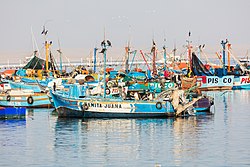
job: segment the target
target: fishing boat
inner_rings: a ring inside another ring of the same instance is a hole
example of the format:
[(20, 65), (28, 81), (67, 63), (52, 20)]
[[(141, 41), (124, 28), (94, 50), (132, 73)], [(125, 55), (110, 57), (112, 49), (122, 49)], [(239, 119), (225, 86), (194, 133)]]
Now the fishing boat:
[(43, 93), (34, 93), (34, 91), (26, 89), (12, 89), (9, 91), (0, 93), (0, 106), (7, 107), (17, 107), (36, 108), (47, 108), (51, 106), (51, 103), (47, 94)]
[[(226, 40), (221, 42), (223, 49), (223, 55), (222, 59), (223, 59), (221, 62), (223, 67), (221, 68), (207, 68), (210, 66), (205, 66), (193, 52), (192, 57), (192, 72), (197, 76), (197, 80), (201, 85), (200, 89), (203, 90), (219, 90), (240, 89), (250, 89), (250, 80), (249, 76), (250, 70), (244, 65), (242, 61), (238, 60), (233, 54), (231, 50), (231, 44)], [(237, 63), (234, 67), (230, 65), (230, 60), (231, 56)], [(226, 67), (225, 65), (226, 52), (227, 52), (227, 56), (228, 62)]]
[[(32, 90), (36, 93), (45, 92), (46, 88), (47, 87), (49, 82), (56, 78), (60, 77), (62, 73), (61, 54), (60, 57), (60, 71), (56, 69), (55, 60), (52, 54), (51, 49), (52, 41), (48, 41), (47, 38), (47, 34), (48, 30), (46, 30), (44, 25), (43, 29), (43, 33), (45, 41), (44, 43), (45, 53), (45, 60), (41, 58), (39, 53), (36, 49), (33, 54), (33, 55), (27, 63), (21, 68), (17, 71), (15, 75), (17, 75), (19, 79), (17, 80), (12, 81), (8, 81), (10, 84), (12, 89), (27, 89)], [(60, 49), (59, 48), (58, 52), (60, 51), (60, 54), (61, 53)]]
[[(202, 96), (192, 98), (192, 96), (188, 97), (184, 95), (184, 91), (180, 90), (162, 92), (155, 98), (149, 94), (148, 98), (140, 99), (137, 93), (134, 94), (134, 98), (122, 95), (115, 97), (108, 97), (106, 89), (106, 79), (103, 79), (103, 83), (102, 86), (104, 90), (102, 96), (90, 96), (88, 93), (88, 86), (79, 84), (74, 84), (68, 85), (67, 90), (49, 90), (59, 117), (74, 118), (72, 117), (83, 118), (138, 118), (142, 117), (146, 118), (163, 117), (171, 117), (178, 116), (184, 114), (194, 115), (198, 112), (203, 112), (201, 111), (209, 112), (212, 104), (213, 106), (213, 100), (210, 98)], [(106, 49), (111, 45), (109, 41), (104, 40), (101, 44), (102, 48), (101, 54), (102, 52), (104, 56), (104, 71), (106, 67)], [(102, 78), (106, 78), (106, 72)]]
[(250, 77), (248, 76), (238, 76), (240, 77), (235, 77), (234, 79), (234, 83), (233, 87), (234, 91), (236, 89), (250, 89)]
[(26, 114), (26, 108), (22, 107), (0, 107), (0, 119), (21, 119), (25, 118)]
[[(199, 89), (204, 91), (217, 90), (228, 90), (232, 89), (234, 82), (234, 75), (228, 75), (225, 65), (225, 46), (227, 43), (227, 41), (225, 42), (222, 41), (223, 51), (223, 67), (214, 69), (211, 67), (212, 68), (207, 68), (210, 66), (205, 66), (196, 55), (194, 52), (190, 56), (190, 69), (199, 85), (200, 85)], [(191, 52), (190, 45), (188, 48), (189, 52), (189, 55)], [(201, 52), (201, 48), (199, 46), (200, 51), (198, 52)]]
[[(80, 118), (138, 118), (145, 117), (149, 118), (160, 117), (173, 117), (179, 115), (186, 114), (195, 115), (201, 112), (210, 112), (210, 108), (214, 101), (210, 98), (201, 96), (197, 98), (187, 99), (183, 96), (181, 102), (185, 101), (184, 106), (189, 106), (179, 109), (179, 105), (180, 101), (176, 102), (179, 97), (169, 95), (169, 93), (164, 94), (163, 92), (156, 98), (149, 97), (144, 99), (140, 99), (136, 98), (132, 99), (128, 97), (120, 96), (116, 97), (88, 96), (86, 93), (86, 88), (82, 88), (82, 85), (75, 84), (70, 86), (68, 92), (62, 91), (56, 91), (50, 90), (51, 95), (56, 109), (59, 117), (66, 117), (71, 118), (75, 117)], [(189, 111), (188, 107), (193, 107), (192, 108), (192, 111)], [(172, 100), (174, 101), (176, 105), (173, 105)]]
[(11, 85), (9, 86), (13, 89), (26, 89), (31, 90), (36, 93), (38, 93), (42, 92), (42, 90), (37, 83), (30, 83), (20, 82), (16, 82), (8, 80), (5, 80)]

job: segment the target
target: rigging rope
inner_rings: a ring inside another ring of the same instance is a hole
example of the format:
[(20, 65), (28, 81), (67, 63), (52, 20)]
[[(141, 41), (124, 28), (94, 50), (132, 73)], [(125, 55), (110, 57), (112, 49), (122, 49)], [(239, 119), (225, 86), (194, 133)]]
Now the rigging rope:
[(247, 72), (245, 71), (250, 72), (250, 70), (249, 70), (244, 66), (242, 64), (234, 55), (231, 51), (231, 49), (229, 50), (227, 50), (231, 55), (235, 61), (239, 64), (241, 69), (242, 69), (243, 72)]

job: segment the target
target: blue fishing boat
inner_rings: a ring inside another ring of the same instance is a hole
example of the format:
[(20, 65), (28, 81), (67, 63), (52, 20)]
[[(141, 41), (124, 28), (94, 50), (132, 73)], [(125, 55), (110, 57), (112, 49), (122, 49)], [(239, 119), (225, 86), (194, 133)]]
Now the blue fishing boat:
[(238, 76), (240, 77), (235, 77), (234, 79), (234, 83), (233, 87), (234, 91), (236, 89), (250, 89), (250, 77), (248, 76)]
[(144, 101), (124, 100), (120, 98), (111, 98), (95, 97), (77, 98), (66, 96), (57, 92), (51, 92), (52, 98), (54, 102), (54, 105), (57, 110), (59, 117), (63, 117), (92, 118), (124, 118), (147, 117), (151, 117), (149, 118), (158, 117), (165, 117), (174, 116), (175, 112), (170, 102), (168, 101)]
[[(241, 62), (234, 57), (231, 51), (231, 44), (226, 40), (221, 42), (223, 49), (222, 53), (222, 58), (221, 62), (222, 64), (222, 68), (214, 68), (216, 69), (210, 68), (211, 69), (206, 68), (196, 55), (192, 52), (192, 71), (197, 77), (198, 75), (197, 80), (200, 84), (201, 86), (200, 90), (218, 90), (239, 89), (250, 89), (250, 80), (249, 75), (250, 71), (247, 67), (243, 65), (244, 61)], [(231, 55), (235, 60), (235, 61), (239, 63), (234, 66), (230, 66), (230, 59)], [(226, 50), (227, 52), (228, 61), (227, 66), (225, 64), (226, 54)], [(198, 49), (201, 51), (201, 48)]]
[[(213, 105), (212, 99), (205, 97), (201, 96), (197, 98), (191, 98), (187, 99), (184, 95), (184, 90), (181, 94), (179, 90), (174, 91), (162, 92), (156, 97), (158, 98), (153, 98), (149, 93), (149, 98), (139, 99), (137, 93), (134, 94), (134, 99), (130, 97), (124, 96), (124, 92), (120, 96), (114, 97), (107, 97), (106, 80), (106, 75), (105, 71), (106, 65), (106, 53), (107, 47), (111, 46), (111, 42), (105, 40), (101, 43), (102, 49), (101, 53), (103, 53), (104, 57), (104, 72), (102, 88), (104, 89), (102, 95), (93, 96), (89, 95), (89, 91), (87, 85), (75, 84), (68, 85), (67, 90), (49, 90), (59, 117), (65, 117), (70, 118), (74, 117), (81, 118), (138, 118), (142, 117), (146, 118), (163, 117), (170, 117), (182, 115), (187, 113), (191, 115), (195, 115), (197, 111), (210, 111), (210, 106)], [(207, 102), (206, 105), (204, 102), (198, 103), (197, 102), (202, 99)], [(200, 104), (205, 104), (205, 105), (201, 107)], [(180, 101), (180, 95), (182, 96)], [(196, 105), (196, 108), (193, 107)]]
[[(177, 115), (177, 107), (172, 104), (172, 98), (165, 96), (160, 96), (157, 98), (151, 99), (139, 100), (123, 97), (125, 96), (113, 97), (93, 96), (89, 96), (86, 94), (87, 90), (85, 86), (83, 89), (83, 85), (74, 84), (68, 87), (69, 91), (54, 91), (50, 90), (51, 95), (56, 109), (59, 117), (66, 117), (70, 118), (74, 117), (81, 118), (138, 118), (145, 117), (149, 118), (160, 117), (173, 117)], [(207, 97), (203, 97), (194, 101), (191, 100), (185, 103), (191, 106), (193, 110), (192, 113), (185, 113), (186, 108), (182, 111), (178, 113), (184, 114), (190, 114), (195, 115), (200, 112), (209, 112), (212, 104), (212, 100)], [(177, 105), (180, 103), (178, 101)]]
[(0, 107), (0, 119), (21, 119), (25, 118), (26, 114), (26, 108), (20, 107)]
[[(222, 41), (223, 51), (223, 67), (221, 68), (214, 69), (212, 68), (208, 69), (205, 66), (196, 55), (195, 53), (192, 53), (192, 57), (190, 54), (191, 61), (190, 65), (191, 67), (191, 71), (195, 77), (195, 78), (200, 86), (199, 90), (206, 90), (204, 91), (213, 90), (228, 90), (232, 89), (234, 82), (234, 75), (228, 75), (225, 65), (225, 46), (227, 42)], [(191, 49), (189, 47), (189, 53), (191, 53)], [(201, 47), (199, 47), (199, 48), (201, 52)]]
[(49, 98), (47, 94), (43, 93), (35, 93), (31, 90), (24, 90), (20, 89), (18, 90), (12, 90), (5, 92), (0, 93), (0, 106), (7, 107), (16, 107), (37, 108), (47, 108), (51, 106), (51, 103)]
[(25, 89), (32, 90), (36, 93), (42, 92), (42, 91), (38, 84), (36, 83), (28, 83), (20, 82), (8, 81), (12, 89)]

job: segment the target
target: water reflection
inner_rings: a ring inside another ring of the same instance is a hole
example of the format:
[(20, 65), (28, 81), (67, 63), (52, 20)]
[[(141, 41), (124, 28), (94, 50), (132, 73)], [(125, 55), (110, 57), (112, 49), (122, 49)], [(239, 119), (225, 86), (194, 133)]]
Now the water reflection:
[[(153, 165), (157, 163), (164, 164), (166, 159), (165, 155), (173, 155), (173, 157), (167, 157), (177, 161), (182, 159), (182, 157), (187, 155), (196, 156), (201, 152), (202, 142), (202, 138), (205, 134), (206, 125), (213, 120), (213, 116), (205, 116), (171, 119), (92, 119), (88, 120), (74, 119), (57, 119), (55, 127), (55, 141), (54, 145), (56, 154), (59, 158), (62, 152), (72, 152), (77, 155), (81, 154), (83, 160), (90, 165), (99, 164), (109, 165), (114, 162), (114, 159), (119, 161), (119, 165), (134, 165), (138, 159), (144, 160), (145, 164), (151, 163)], [(172, 163), (176, 165), (176, 161)]]
[(8, 129), (9, 127), (10, 129), (15, 128), (15, 129), (18, 128), (25, 127), (26, 123), (26, 119), (11, 119), (7, 120), (0, 120), (0, 127), (2, 130), (6, 128)]
[[(244, 97), (250, 97), (250, 93), (246, 91), (243, 97), (242, 92), (234, 91), (228, 91), (226, 92), (209, 92), (215, 99), (215, 111), (214, 115), (202, 115), (194, 117), (189, 117), (170, 119), (89, 119), (85, 120), (77, 119), (57, 119), (55, 123), (54, 152), (55, 157), (59, 160), (64, 155), (71, 155), (64, 158), (63, 164), (70, 165), (77, 159), (78, 164), (83, 164), (87, 166), (140, 166), (153, 166), (156, 164), (172, 166), (194, 166), (194, 161), (201, 165), (206, 165), (208, 161), (217, 164), (227, 164), (231, 156), (232, 149), (234, 145), (240, 145), (243, 143), (238, 141), (249, 139), (248, 135), (238, 130), (239, 125), (231, 126), (238, 123), (233, 121), (233, 119), (245, 122), (240, 124), (242, 127), (250, 125), (244, 116), (241, 107), (248, 105), (250, 100)], [(244, 138), (236, 138), (241, 135), (234, 136), (235, 132), (241, 134)], [(233, 138), (239, 139), (232, 141)]]
[(173, 146), (173, 154), (175, 162), (175, 165), (179, 166), (180, 165), (184, 162), (188, 160), (193, 159), (199, 156), (203, 151), (204, 142), (204, 138), (206, 138), (208, 134), (206, 133), (207, 129), (207, 126), (212, 123), (213, 123), (214, 117), (213, 115), (207, 115), (205, 116), (194, 117), (178, 118), (176, 119), (173, 125), (173, 141), (174, 139)]
[[(8, 166), (8, 165), (13, 162), (9, 162), (12, 160), (16, 160), (14, 159), (19, 156), (24, 152), (22, 151), (24, 150), (20, 151), (16, 148), (24, 147), (26, 139), (23, 137), (23, 133), (25, 133), (26, 129), (26, 120), (24, 119), (14, 119), (12, 120), (0, 120), (0, 149), (0, 155), (1, 157), (0, 162), (0, 166)], [(13, 166), (18, 166), (14, 164)]]
[(45, 109), (28, 110), (26, 120), (4, 120), (0, 121), (0, 154), (1, 158), (0, 162), (0, 166), (154, 166), (158, 164), (162, 166), (215, 166), (249, 166), (249, 162), (250, 136), (248, 130), (250, 126), (250, 114), (249, 110), (250, 98), (250, 91), (229, 91), (225, 92), (209, 92), (215, 99), (215, 114), (195, 117), (188, 117), (172, 119), (91, 119), (87, 120), (75, 119), (58, 119), (55, 112)]

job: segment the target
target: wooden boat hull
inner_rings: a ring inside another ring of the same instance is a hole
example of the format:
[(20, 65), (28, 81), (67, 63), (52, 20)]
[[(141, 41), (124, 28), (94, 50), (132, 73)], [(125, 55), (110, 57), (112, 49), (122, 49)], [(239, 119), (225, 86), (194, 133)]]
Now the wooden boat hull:
[(38, 84), (36, 83), (28, 83), (30, 84), (22, 82), (17, 82), (9, 81), (9, 83), (12, 89), (26, 89), (33, 90), (36, 94), (36, 92), (38, 93), (42, 91)]
[[(173, 117), (177, 115), (170, 101), (142, 101), (126, 100), (116, 99), (90, 98), (79, 98), (77, 99), (73, 98), (69, 98), (60, 94), (50, 91), (56, 109), (59, 117), (74, 118), (157, 118), (162, 117), (160, 118)], [(210, 106), (212, 105), (210, 99), (206, 98), (202, 98), (193, 105), (195, 113), (202, 112), (209, 112)]]
[(108, 99), (98, 98), (89, 98), (77, 99), (64, 97), (58, 94), (51, 93), (52, 98), (59, 117), (66, 117), (89, 118), (141, 118), (168, 117), (176, 115), (172, 105), (169, 101), (141, 101), (127, 100), (107, 98)]
[(28, 95), (30, 94), (20, 95), (16, 95), (0, 94), (0, 106), (9, 107), (18, 107), (35, 108), (46, 108), (51, 107), (51, 103), (49, 97), (44, 93), (34, 93), (36, 94)]
[(166, 113), (168, 112), (162, 113), (126, 113), (110, 112), (106, 112), (88, 111), (82, 111), (74, 110), (64, 107), (60, 107), (56, 109), (58, 114), (58, 117), (63, 118), (161, 118), (174, 117), (176, 113), (172, 112)]

